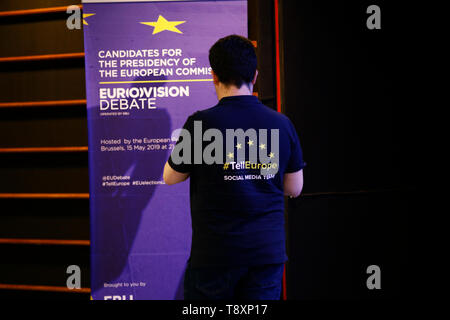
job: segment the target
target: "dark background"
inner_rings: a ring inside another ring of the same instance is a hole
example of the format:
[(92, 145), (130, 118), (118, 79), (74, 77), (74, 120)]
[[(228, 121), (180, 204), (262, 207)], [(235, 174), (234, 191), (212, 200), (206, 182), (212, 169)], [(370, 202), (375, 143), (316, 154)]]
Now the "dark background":
[[(408, 39), (410, 31), (402, 19), (408, 15), (403, 2), (383, 1), (286, 1), (280, 0), (282, 100), (282, 111), (288, 115), (298, 130), (307, 166), (304, 170), (305, 186), (301, 197), (287, 201), (287, 224), (289, 260), (287, 267), (287, 299), (368, 299), (401, 298), (412, 292), (408, 284), (408, 217), (417, 200), (414, 171), (421, 158), (415, 139), (414, 113), (407, 98), (411, 99), (411, 44)], [(58, 239), (89, 240), (89, 204), (87, 199), (16, 199), (0, 198), (0, 239)], [(0, 193), (89, 193), (87, 152), (18, 153), (14, 152), (0, 152)], [(87, 126), (85, 105), (36, 108), (0, 108), (0, 148), (71, 146), (87, 146)], [(0, 102), (85, 99), (84, 59), (79, 58), (58, 61), (6, 63), (0, 61)], [(78, 264), (82, 270), (82, 288), (89, 288), (89, 246), (84, 246), (0, 244), (0, 284), (40, 285), (65, 287), (67, 265)], [(65, 22), (67, 13), (0, 17), (0, 57), (76, 52), (83, 52), (83, 30), (67, 30)], [(260, 75), (255, 90), (261, 100), (272, 108), (276, 108), (274, 17), (274, 1), (249, 0), (249, 38), (256, 41)], [(0, 289), (0, 297), (88, 299), (89, 293), (82, 293)], [(30, 0), (26, 1), (2, 0), (0, 4), (0, 11), (71, 5), (73, 1)], [(366, 7), (375, 3), (381, 7), (381, 30), (367, 30), (366, 25)], [(368, 290), (366, 286), (366, 268), (373, 263), (381, 268), (381, 290)]]
[[(408, 219), (411, 209), (418, 204), (415, 183), (418, 176), (417, 166), (421, 159), (419, 146), (415, 139), (414, 112), (412, 102), (411, 50), (409, 36), (412, 31), (405, 21), (410, 16), (405, 3), (389, 1), (283, 1), (282, 16), (284, 71), (284, 111), (294, 123), (299, 134), (307, 166), (304, 170), (304, 186), (303, 197), (288, 201), (288, 245), (290, 256), (288, 267), (288, 298), (299, 299), (331, 298), (344, 299), (404, 298), (411, 293), (408, 259)], [(376, 3), (381, 9), (381, 30), (369, 30), (366, 26), (366, 7)], [(366, 286), (366, 268), (373, 264), (381, 268), (381, 290), (368, 290)]]

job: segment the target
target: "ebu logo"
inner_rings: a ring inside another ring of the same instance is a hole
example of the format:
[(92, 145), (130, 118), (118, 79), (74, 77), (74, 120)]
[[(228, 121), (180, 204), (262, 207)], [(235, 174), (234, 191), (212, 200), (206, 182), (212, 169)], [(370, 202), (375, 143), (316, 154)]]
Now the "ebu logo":
[(117, 295), (113, 295), (115, 296), (104, 296), (104, 300), (134, 300), (133, 295), (129, 295), (127, 299), (127, 296), (125, 295), (121, 295), (123, 296)]

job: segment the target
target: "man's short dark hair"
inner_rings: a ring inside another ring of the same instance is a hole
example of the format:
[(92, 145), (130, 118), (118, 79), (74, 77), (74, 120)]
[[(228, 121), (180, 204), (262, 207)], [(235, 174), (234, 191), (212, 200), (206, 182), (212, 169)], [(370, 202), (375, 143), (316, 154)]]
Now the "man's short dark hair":
[(253, 79), (255, 75), (257, 64), (255, 49), (251, 41), (244, 37), (237, 35), (230, 35), (218, 40), (209, 50), (209, 61), (212, 69), (220, 81), (226, 85), (234, 85), (239, 88), (244, 84), (249, 84)]

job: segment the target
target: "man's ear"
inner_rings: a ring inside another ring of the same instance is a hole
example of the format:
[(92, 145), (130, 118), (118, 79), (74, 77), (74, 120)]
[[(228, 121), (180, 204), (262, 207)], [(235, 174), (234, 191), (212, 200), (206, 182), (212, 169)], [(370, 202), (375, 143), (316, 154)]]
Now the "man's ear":
[(212, 69), (211, 72), (213, 78), (213, 82), (216, 86), (217, 85), (219, 84), (219, 80), (217, 76)]
[(258, 74), (258, 70), (255, 70), (255, 74), (253, 79), (251, 83), (253, 84), (251, 85), (255, 85), (257, 78)]

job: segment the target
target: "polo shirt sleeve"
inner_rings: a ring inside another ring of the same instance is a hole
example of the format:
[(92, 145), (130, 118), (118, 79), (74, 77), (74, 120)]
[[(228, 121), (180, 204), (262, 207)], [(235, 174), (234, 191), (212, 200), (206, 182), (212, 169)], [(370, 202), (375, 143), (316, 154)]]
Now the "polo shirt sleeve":
[[(178, 172), (183, 173), (187, 173), (191, 172), (193, 163), (193, 148), (194, 126), (194, 122), (193, 115), (188, 117), (188, 118), (182, 128), (188, 131), (191, 137), (190, 150), (190, 157), (188, 157), (188, 161), (183, 162), (179, 163), (173, 159), (173, 155), (176, 149), (175, 147), (173, 151), (168, 160), (168, 163), (172, 169)], [(183, 141), (181, 134), (176, 144), (178, 147)], [(183, 156), (183, 150), (180, 154), (180, 156)]]
[(303, 159), (303, 154), (298, 135), (296, 130), (294, 126), (290, 120), (288, 120), (289, 126), (288, 125), (289, 130), (289, 134), (291, 138), (290, 141), (290, 156), (286, 168), (285, 173), (293, 173), (298, 171), (304, 168), (306, 164)]

